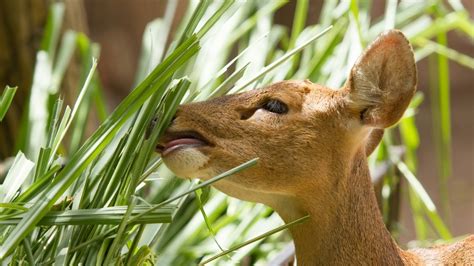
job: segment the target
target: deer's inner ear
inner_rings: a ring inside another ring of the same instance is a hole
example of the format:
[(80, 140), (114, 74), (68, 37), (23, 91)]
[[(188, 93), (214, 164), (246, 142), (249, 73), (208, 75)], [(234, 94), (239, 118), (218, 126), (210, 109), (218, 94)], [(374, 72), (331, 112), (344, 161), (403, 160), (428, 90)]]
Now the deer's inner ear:
[(394, 124), (400, 119), (408, 105), (416, 89), (416, 69), (413, 52), (410, 45), (404, 35), (400, 32), (396, 30), (391, 30), (380, 35), (367, 49), (360, 57), (351, 70), (346, 88), (349, 89), (348, 100), (349, 107), (360, 115), (361, 122), (372, 127), (385, 128)]

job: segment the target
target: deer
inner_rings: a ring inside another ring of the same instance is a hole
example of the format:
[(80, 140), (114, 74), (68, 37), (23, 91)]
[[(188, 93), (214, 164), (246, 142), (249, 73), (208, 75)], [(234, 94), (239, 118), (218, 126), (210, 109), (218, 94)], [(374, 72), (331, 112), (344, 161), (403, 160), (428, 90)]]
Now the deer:
[(381, 34), (371, 43), (354, 64), (343, 87), (339, 89), (333, 89), (308, 81), (288, 80), (275, 83), (265, 87), (241, 93), (214, 98), (206, 101), (184, 104), (179, 107), (174, 118), (156, 146), (166, 166), (179, 177), (188, 179), (195, 178), (206, 180), (237, 165), (258, 157), (258, 165), (216, 182), (213, 186), (228, 195), (242, 200), (262, 203), (274, 209), (286, 223), (307, 215), (311, 216), (307, 221), (289, 228), (295, 247), (297, 265), (348, 265), (352, 264), (395, 265), (445, 264), (474, 265), (474, 234), (454, 244), (407, 250), (401, 249), (393, 239), (385, 226), (377, 204), (369, 171), (367, 158), (381, 141), (384, 129), (393, 126), (401, 119), (415, 92), (417, 83), (417, 73), (413, 50), (406, 37), (398, 30), (389, 30)]

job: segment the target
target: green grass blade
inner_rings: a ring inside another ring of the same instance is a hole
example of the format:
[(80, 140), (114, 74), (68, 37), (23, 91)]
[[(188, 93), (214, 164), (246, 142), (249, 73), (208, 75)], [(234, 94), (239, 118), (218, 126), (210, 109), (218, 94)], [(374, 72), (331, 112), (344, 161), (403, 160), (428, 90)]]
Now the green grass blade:
[(387, 1), (386, 2), (385, 14), (384, 29), (387, 30), (393, 29), (395, 28), (396, 20), (397, 5), (398, 1), (396, 0), (389, 0)]
[[(76, 116), (80, 106), (89, 86), (91, 80), (94, 74), (97, 65), (97, 61), (94, 59), (88, 75), (80, 92), (78, 96), (75, 104), (73, 108), (70, 116), (67, 120), (67, 123), (64, 128), (58, 132), (54, 141), (53, 142), (52, 151), (52, 155), (54, 156), (61, 142), (65, 136), (67, 131), (71, 125), (73, 121)], [(52, 162), (53, 158), (52, 156), (50, 159), (50, 163)]]
[(0, 197), (0, 202), (10, 202), (21, 187), (32, 171), (35, 164), (31, 161), (26, 158), (22, 152), (19, 152), (16, 157), (1, 186)]
[(195, 31), (196, 27), (197, 27), (199, 22), (202, 18), (204, 15), (206, 10), (210, 4), (210, 0), (201, 0), (203, 1), (199, 1), (198, 5), (194, 11), (189, 21), (186, 25), (186, 27), (181, 35), (180, 40), (179, 38), (178, 44), (182, 43), (185, 39), (189, 38)]
[[(0, 202), (0, 208), (7, 209), (18, 210), (22, 211), (26, 211), (29, 209), (21, 205), (13, 203), (6, 203)], [(3, 199), (2, 200), (3, 202)]]
[(235, 1), (236, 0), (224, 0), (223, 2), (216, 12), (211, 16), (197, 33), (197, 36), (200, 38), (204, 36), (214, 25), (221, 17), (231, 6)]
[[(30, 91), (30, 95), (27, 119), (28, 123), (27, 128), (28, 128), (27, 135), (27, 143), (23, 150), (29, 158), (36, 159), (40, 147), (44, 146), (46, 139), (47, 120), (48, 115), (47, 106), (49, 95), (48, 91), (49, 89), (52, 72), (51, 62), (47, 53), (43, 51), (39, 51), (36, 56), (36, 60), (32, 84)], [(32, 132), (34, 132), (34, 137), (32, 136)]]
[(11, 87), (7, 85), (3, 91), (1, 96), (0, 97), (0, 122), (2, 121), (6, 114), (12, 102), (17, 89), (17, 87)]
[[(298, 0), (296, 4), (296, 10), (294, 16), (291, 34), (288, 46), (288, 50), (294, 48), (296, 44), (298, 38), (303, 30), (304, 29), (308, 12), (309, 4), (308, 0)], [(291, 70), (286, 72), (288, 77), (293, 75), (294, 71), (297, 67), (297, 65), (300, 60), (300, 55), (298, 54), (293, 57)]]
[(426, 209), (427, 213), (429, 217), (433, 223), (440, 236), (445, 239), (451, 239), (452, 236), (449, 230), (443, 222), (438, 213), (435, 205), (431, 199), (426, 191), (418, 180), (409, 169), (403, 162), (396, 162), (397, 167), (406, 179), (410, 186), (421, 201)]
[(362, 29), (360, 21), (359, 10), (359, 5), (358, 0), (351, 0), (350, 7), (351, 20), (355, 25), (357, 32), (358, 39), (362, 48), (366, 46), (362, 33)]
[[(448, 60), (444, 55), (438, 54), (438, 70), (439, 98), (440, 124), (441, 140), (439, 138), (441, 150), (439, 157), (438, 165), (440, 166), (440, 192), (442, 201), (442, 207), (445, 217), (449, 219), (450, 215), (448, 188), (447, 183), (448, 179), (451, 175), (452, 170), (451, 169), (451, 122), (450, 99), (450, 92), (449, 69)], [(447, 46), (447, 37), (446, 33), (439, 33), (436, 40), (442, 45)]]
[[(198, 190), (208, 186), (224, 178), (232, 175), (236, 173), (244, 170), (257, 164), (258, 158), (255, 158), (238, 166), (227, 171), (214, 177), (203, 182), (189, 190), (186, 191), (168, 199), (159, 204), (156, 205), (149, 209), (150, 212), (154, 210), (170, 203), (185, 196)], [(140, 217), (140, 215), (138, 215), (138, 216), (129, 220), (129, 223), (133, 222), (135, 218), (136, 219)], [(142, 215), (146, 214), (146, 212), (145, 211)]]
[(218, 97), (224, 95), (229, 92), (230, 89), (231, 91), (233, 84), (234, 86), (236, 82), (242, 78), (250, 63), (250, 62), (238, 69), (233, 73), (216, 88), (213, 90), (210, 96), (208, 96), (209, 98)]
[(224, 252), (224, 248), (221, 245), (217, 240), (216, 237), (216, 232), (213, 228), (212, 225), (212, 223), (208, 217), (208, 216), (205, 211), (203, 205), (204, 207), (204, 201), (203, 203), (202, 196), (203, 194), (202, 190), (196, 190), (195, 192), (200, 211), (202, 215), (207, 228), (211, 234), (212, 237), (214, 241), (218, 247), (222, 252)]
[(54, 57), (61, 28), (63, 20), (65, 9), (65, 3), (58, 2), (51, 5), (47, 19), (45, 27), (45, 32), (44, 32), (40, 47), (41, 50), (46, 51), (49, 56), (50, 61), (54, 61)]
[(244, 35), (250, 31), (256, 25), (259, 20), (267, 17), (275, 11), (287, 3), (286, 1), (268, 1), (268, 3), (262, 7), (258, 9), (258, 11), (252, 16), (247, 19), (243, 22), (241, 24), (238, 28), (234, 30), (233, 34), (229, 37), (227, 41), (228, 45), (232, 45)]
[(23, 245), (25, 249), (27, 256), (27, 260), (30, 266), (31, 265), (35, 265), (35, 262), (34, 257), (32, 251), (31, 244), (29, 239), (25, 239), (23, 242)]
[(295, 47), (296, 42), (297, 38), (304, 28), (305, 27), (306, 19), (308, 12), (309, 4), (308, 0), (298, 0), (296, 4), (296, 9), (293, 22), (289, 44), (289, 49), (291, 49)]
[[(177, 200), (182, 198), (187, 195), (205, 187), (209, 186), (214, 183), (224, 178), (246, 169), (253, 166), (257, 163), (258, 159), (257, 158), (251, 160), (236, 167), (227, 171), (208, 180), (184, 192), (180, 193), (176, 196), (170, 198), (160, 203), (149, 208), (136, 216), (133, 217), (127, 221), (127, 224), (133, 224), (144, 216), (156, 210), (164, 207), (170, 203)], [(96, 241), (100, 241), (114, 232), (118, 228), (115, 226), (110, 228), (101, 234), (94, 237), (78, 245), (68, 252), (75, 251), (85, 247), (90, 244)]]
[(94, 105), (99, 121), (102, 123), (107, 119), (108, 115), (107, 106), (103, 92), (102, 86), (98, 78), (97, 77), (94, 81), (95, 86), (93, 87), (92, 94)]
[(50, 94), (56, 94), (58, 91), (68, 65), (74, 53), (76, 44), (76, 33), (72, 31), (66, 31), (62, 39), (61, 44), (54, 67), (52, 74), (51, 81)]
[(52, 178), (52, 176), (58, 172), (61, 168), (61, 166), (59, 165), (55, 165), (48, 170), (45, 174), (41, 176), (41, 178), (36, 180), (33, 184), (28, 187), (25, 192), (22, 193), (19, 197), (15, 199), (15, 202), (23, 203), (27, 202), (40, 194), (43, 189), (51, 182)]
[(254, 82), (290, 58), (294, 55), (299, 52), (314, 41), (322, 36), (332, 28), (332, 26), (330, 26), (297, 47), (289, 51), (284, 55), (264, 68), (251, 78), (243, 83), (241, 86), (232, 89), (233, 92), (238, 92)]
[(431, 41), (426, 39), (420, 38), (414, 43), (430, 51), (430, 53), (435, 52), (441, 55), (446, 57), (451, 60), (456, 62), (461, 65), (471, 69), (474, 69), (474, 58), (469, 56), (465, 54), (463, 54), (457, 51), (439, 43)]
[(415, 224), (416, 239), (421, 240), (426, 240), (428, 237), (428, 231), (429, 227), (424, 217), (425, 212), (423, 206), (423, 204), (418, 195), (411, 187), (408, 187), (408, 192), (411, 211), (411, 212), (413, 216), (414, 226)]
[(199, 265), (204, 265), (232, 252), (252, 243), (265, 238), (271, 235), (286, 229), (297, 224), (303, 223), (304, 222), (310, 218), (310, 216), (309, 215), (300, 218), (289, 223), (276, 228), (269, 231), (263, 234), (234, 246), (229, 249), (214, 256), (200, 263)]
[(121, 220), (118, 226), (117, 233), (113, 240), (111, 245), (110, 246), (104, 261), (104, 265), (109, 265), (116, 256), (119, 247), (119, 243), (122, 241), (123, 235), (127, 225), (126, 221), (128, 220), (131, 215), (135, 207), (136, 203), (136, 199), (134, 197), (129, 203), (126, 209), (126, 212), (121, 216)]
[[(74, 225), (88, 225), (105, 224), (118, 225), (123, 219), (128, 209), (128, 206), (115, 206), (106, 208), (92, 209), (69, 210), (63, 211), (50, 211), (41, 219), (38, 225), (49, 226)], [(142, 216), (134, 221), (134, 224), (167, 223), (171, 222), (171, 215), (175, 208), (174, 206), (165, 206), (154, 211)], [(24, 214), (20, 214), (9, 218), (0, 220), (0, 225), (15, 225), (19, 223), (24, 216)], [(130, 215), (132, 218), (148, 210), (148, 206), (137, 206), (131, 210)]]
[[(86, 127), (87, 127), (87, 119), (91, 109), (93, 100), (92, 95), (93, 91), (97, 91), (98, 81), (98, 75), (94, 72), (88, 81), (89, 77), (90, 67), (100, 55), (100, 48), (98, 44), (92, 42), (83, 34), (78, 34), (77, 39), (76, 37), (78, 49), (81, 59), (82, 64), (80, 81), (83, 85), (86, 82), (91, 82), (81, 98), (81, 103), (76, 103), (78, 107), (73, 123), (70, 130), (70, 142), (68, 151), (70, 154), (76, 152), (83, 140)], [(104, 103), (99, 103), (98, 109), (103, 108)]]
[[(36, 225), (52, 206), (66, 190), (79, 176), (86, 168), (101, 152), (113, 138), (119, 128), (146, 100), (150, 96), (185, 62), (199, 50), (197, 39), (192, 37), (180, 46), (161, 64), (156, 67), (150, 74), (117, 108), (106, 121), (72, 157), (70, 161), (40, 198), (20, 222), (13, 230), (0, 248), (0, 260), (10, 254), (26, 235), (32, 231)], [(154, 89), (148, 87), (154, 82)]]

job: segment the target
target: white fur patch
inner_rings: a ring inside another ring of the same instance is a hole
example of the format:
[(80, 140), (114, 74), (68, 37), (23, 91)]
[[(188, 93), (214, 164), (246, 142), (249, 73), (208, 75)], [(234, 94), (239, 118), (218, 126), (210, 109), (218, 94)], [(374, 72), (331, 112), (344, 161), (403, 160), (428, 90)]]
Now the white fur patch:
[(209, 157), (202, 153), (198, 148), (194, 147), (190, 147), (188, 148), (180, 149), (172, 152), (164, 157), (163, 156), (163, 160), (167, 167), (179, 177), (188, 178), (198, 178), (203, 176), (206, 169), (202, 168), (209, 162)]

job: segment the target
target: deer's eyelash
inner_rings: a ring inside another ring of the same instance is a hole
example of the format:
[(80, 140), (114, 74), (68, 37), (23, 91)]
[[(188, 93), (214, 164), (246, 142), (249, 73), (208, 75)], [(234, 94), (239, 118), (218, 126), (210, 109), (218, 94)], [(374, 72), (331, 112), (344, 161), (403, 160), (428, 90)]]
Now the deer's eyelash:
[(284, 114), (288, 113), (289, 108), (288, 107), (285, 103), (279, 100), (275, 99), (270, 99), (263, 104), (261, 108), (273, 113), (280, 114)]

